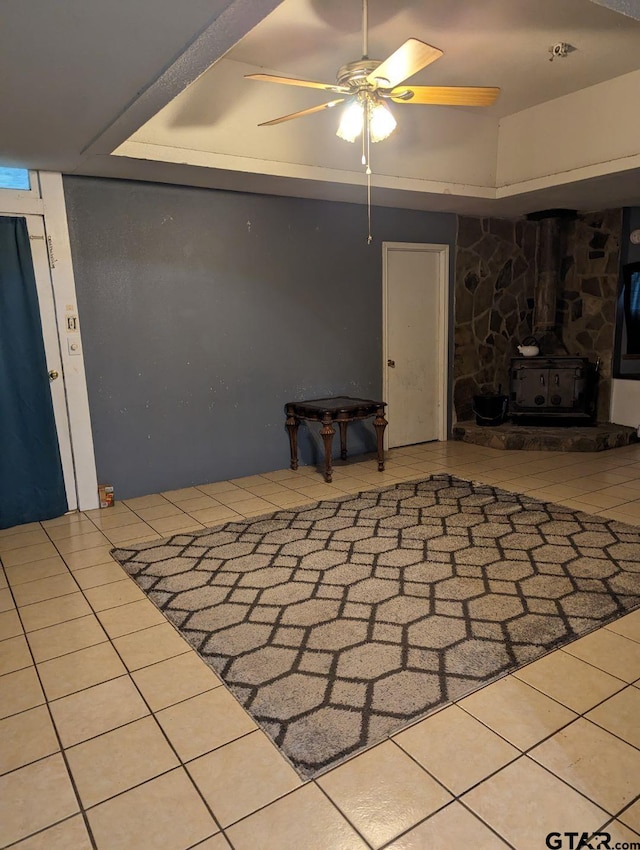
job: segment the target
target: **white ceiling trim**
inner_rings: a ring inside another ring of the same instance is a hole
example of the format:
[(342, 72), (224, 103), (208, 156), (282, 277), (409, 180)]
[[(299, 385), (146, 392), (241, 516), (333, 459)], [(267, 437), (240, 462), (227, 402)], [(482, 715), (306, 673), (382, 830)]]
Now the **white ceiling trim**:
[[(636, 140), (640, 137), (640, 112), (630, 107), (640, 86), (640, 70), (528, 109), (496, 122), (496, 145), (482, 149), (487, 161), (479, 173), (496, 175), (492, 180), (480, 183), (437, 180), (403, 174), (386, 174), (373, 162), (372, 187), (400, 194), (405, 200), (413, 194), (417, 197), (411, 205), (429, 209), (439, 195), (453, 199), (494, 201), (534, 197), (544, 192), (628, 171), (632, 182), (637, 179), (633, 174), (640, 166)], [(298, 186), (305, 181), (330, 187), (349, 186), (364, 190), (366, 179), (362, 171), (235, 154), (224, 151), (205, 150), (141, 140), (134, 137), (116, 148), (115, 155), (135, 159), (164, 162), (295, 181)], [(154, 120), (138, 134), (143, 138), (171, 139), (174, 124), (170, 116)], [(448, 173), (463, 172), (463, 159), (478, 154), (472, 137), (451, 152)], [(455, 156), (462, 158), (457, 170)], [(229, 136), (227, 143), (233, 145), (233, 136)], [(640, 197), (640, 183), (635, 189)]]
[[(545, 176), (512, 184), (495, 189), (494, 198), (499, 199), (510, 198), (555, 187), (560, 187), (575, 183), (581, 182), (640, 169), (640, 154), (615, 160), (599, 163)], [(634, 174), (636, 196), (640, 199), (640, 183)], [(631, 185), (630, 190), (634, 191)]]
[[(421, 195), (445, 195), (453, 197), (473, 199), (498, 200), (527, 195), (550, 188), (589, 180), (623, 172), (630, 172), (640, 169), (640, 154), (629, 156), (517, 182), (502, 186), (477, 186), (371, 174), (372, 187)], [(128, 158), (244, 173), (251, 173), (274, 177), (358, 187), (366, 187), (366, 178), (362, 173), (231, 156), (200, 151), (191, 151), (138, 142), (126, 142), (113, 154)]]
[[(366, 187), (366, 177), (362, 170), (358, 172), (239, 156), (159, 145), (143, 142), (127, 141), (114, 151), (114, 155), (147, 160), (156, 160), (180, 164), (289, 178)], [(391, 176), (373, 173), (371, 177), (372, 185), (381, 188), (397, 189), (407, 192), (456, 195), (462, 197), (492, 198), (496, 196), (495, 187)]]

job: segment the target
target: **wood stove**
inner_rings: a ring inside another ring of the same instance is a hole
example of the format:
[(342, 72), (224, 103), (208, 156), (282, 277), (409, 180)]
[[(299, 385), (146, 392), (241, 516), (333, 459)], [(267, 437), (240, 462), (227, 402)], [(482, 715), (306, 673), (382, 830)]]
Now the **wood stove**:
[(538, 222), (536, 251), (537, 276), (535, 281), (532, 331), (542, 355), (512, 358), (510, 367), (509, 416), (520, 424), (587, 425), (594, 424), (596, 416), (597, 386), (599, 364), (590, 363), (588, 357), (573, 356), (563, 341), (558, 309), (559, 289), (563, 276), (561, 258), (566, 223), (575, 219), (578, 214), (573, 210), (551, 209), (529, 214), (527, 218)]
[(519, 357), (511, 359), (510, 380), (510, 396), (509, 415), (515, 420), (561, 420), (594, 422), (596, 403), (597, 367), (584, 357), (564, 356)]

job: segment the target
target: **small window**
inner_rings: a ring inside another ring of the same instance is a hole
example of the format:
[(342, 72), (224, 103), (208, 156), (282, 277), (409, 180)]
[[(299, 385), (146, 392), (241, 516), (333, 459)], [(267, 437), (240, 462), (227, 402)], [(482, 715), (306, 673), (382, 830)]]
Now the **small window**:
[(27, 169), (3, 167), (0, 167), (0, 189), (7, 189), (29, 191), (31, 190), (29, 171)]

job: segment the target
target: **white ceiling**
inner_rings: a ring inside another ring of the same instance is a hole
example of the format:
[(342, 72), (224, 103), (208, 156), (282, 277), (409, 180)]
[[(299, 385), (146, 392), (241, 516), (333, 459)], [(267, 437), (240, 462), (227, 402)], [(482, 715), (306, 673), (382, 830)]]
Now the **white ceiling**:
[[(507, 115), (640, 68), (640, 23), (585, 0), (406, 0), (402, 3), (385, 0), (369, 0), (369, 56), (382, 60), (412, 35), (443, 50), (445, 55), (411, 80), (420, 85), (485, 85), (502, 87), (502, 94), (492, 112), (498, 116)], [(362, 56), (361, 0), (286, 0), (227, 54), (226, 58), (279, 71), (287, 75), (333, 82), (339, 66)], [(564, 41), (578, 48), (568, 59), (549, 62), (549, 46)], [(210, 83), (215, 86), (216, 70), (212, 69)]]
[[(162, 16), (154, 0), (103, 0), (89, 4), (84, 0), (36, 0), (4, 6), (0, 45), (0, 77), (11, 82), (0, 90), (0, 115), (12, 117), (0, 127), (0, 163), (57, 170), (363, 202), (363, 181), (357, 148), (335, 138), (336, 109), (266, 129), (255, 126), (262, 121), (329, 100), (323, 92), (244, 80), (244, 73), (260, 70), (333, 82), (338, 66), (361, 57), (361, 0), (188, 0), (162, 6)], [(528, 185), (511, 198), (495, 199), (498, 130), (509, 116), (640, 69), (640, 13), (637, 0), (409, 0), (370, 0), (369, 55), (382, 59), (412, 35), (444, 50), (444, 56), (411, 80), (424, 85), (497, 85), (503, 90), (497, 104), (488, 110), (398, 105), (395, 111), (400, 126), (391, 138), (373, 149), (374, 203), (510, 215), (550, 206), (599, 207), (640, 202), (640, 169), (609, 167), (609, 173), (578, 175), (566, 184)], [(549, 47), (560, 40), (577, 48), (567, 57), (550, 61)]]

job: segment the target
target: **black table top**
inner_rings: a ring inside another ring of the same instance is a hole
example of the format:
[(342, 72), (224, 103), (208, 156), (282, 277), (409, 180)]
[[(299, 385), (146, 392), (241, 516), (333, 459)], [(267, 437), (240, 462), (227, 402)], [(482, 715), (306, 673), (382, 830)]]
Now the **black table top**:
[(377, 408), (386, 406), (386, 402), (345, 396), (322, 398), (289, 402), (285, 407), (286, 412), (292, 411), (293, 413), (301, 416), (325, 413), (325, 412), (333, 416), (340, 414), (348, 414), (373, 415)]

